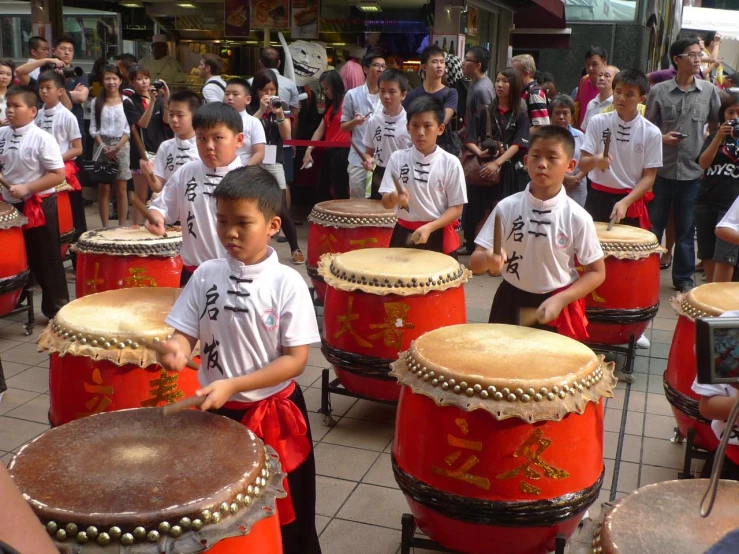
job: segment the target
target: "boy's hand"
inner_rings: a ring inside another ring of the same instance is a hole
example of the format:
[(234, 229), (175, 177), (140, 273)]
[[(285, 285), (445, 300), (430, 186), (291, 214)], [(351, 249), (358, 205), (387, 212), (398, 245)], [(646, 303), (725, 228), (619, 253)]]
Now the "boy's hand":
[(495, 254), (492, 248), (486, 251), (487, 263), (487, 267), (489, 272), (494, 276), (499, 276), (502, 272), (503, 267), (507, 261), (507, 255), (504, 249), (501, 249), (500, 255)]
[(540, 324), (546, 324), (556, 319), (559, 315), (564, 307), (558, 297), (560, 295), (555, 295), (544, 301), (539, 307), (536, 312), (537, 319)]
[(609, 154), (607, 158), (601, 153), (594, 156), (594, 159), (596, 164), (596, 168), (601, 171), (606, 171), (610, 169), (610, 164), (613, 159), (612, 154)]
[(161, 344), (166, 353), (157, 353), (157, 358), (160, 365), (171, 371), (180, 371), (185, 368), (188, 361), (188, 359), (180, 345), (177, 341), (169, 340), (162, 343)]
[(200, 409), (204, 411), (221, 408), (235, 392), (230, 379), (222, 379), (214, 382), (202, 389), (198, 390), (195, 394), (200, 397), (207, 397)]
[(140, 168), (142, 172), (148, 175), (154, 175), (154, 163), (150, 160), (142, 160), (144, 159), (140, 160)]
[(29, 194), (30, 194), (30, 190), (28, 189), (27, 185), (21, 184), (19, 185), (11, 185), (9, 192), (11, 196), (17, 199), (22, 199)]
[(615, 223), (620, 223), (621, 220), (625, 218), (629, 206), (626, 204), (625, 199), (618, 202), (614, 205), (613, 209), (609, 218), (610, 220), (614, 220)]
[(576, 188), (580, 185), (581, 181), (580, 179), (573, 175), (567, 175), (564, 177), (563, 184), (567, 191), (570, 192)]
[(408, 192), (404, 189), (400, 194), (396, 191), (388, 193), (393, 206), (398, 206), (398, 207), (407, 209), (408, 206), (409, 196)]
[[(145, 228), (152, 234), (158, 236), (162, 236), (166, 233), (164, 222), (160, 215), (153, 215), (156, 220), (156, 225), (147, 220), (145, 223)], [(151, 213), (157, 214), (153, 211), (149, 211), (150, 215)]]
[(374, 167), (374, 160), (373, 156), (369, 155), (365, 155), (365, 159), (362, 163), (362, 167), (367, 171), (372, 171)]
[(409, 240), (410, 244), (427, 244), (431, 232), (427, 224), (420, 227), (414, 231)]

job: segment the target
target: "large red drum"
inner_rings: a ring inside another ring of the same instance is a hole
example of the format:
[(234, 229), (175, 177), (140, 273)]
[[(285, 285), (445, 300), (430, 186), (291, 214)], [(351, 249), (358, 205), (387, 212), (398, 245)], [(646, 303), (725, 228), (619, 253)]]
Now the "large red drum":
[(440, 253), (415, 249), (386, 248), (366, 250), (323, 256), (319, 264), (319, 273), (328, 285), (324, 309), (322, 350), (327, 360), (333, 364), (334, 370), (342, 385), (351, 392), (378, 400), (398, 401), (400, 390), (394, 378), (389, 377), (390, 363), (396, 360), (400, 351), (407, 349), (412, 341), (427, 332), (437, 328), (466, 322), (466, 309), (463, 285), (469, 279), (470, 271), (449, 256)]
[(62, 308), (39, 337), (39, 349), (50, 351), (50, 405), (49, 418), (52, 425), (59, 425), (96, 413), (139, 407), (152, 407), (174, 402), (181, 397), (192, 395), (199, 387), (196, 371), (169, 372), (157, 364), (156, 353), (145, 345), (168, 338), (174, 330), (163, 321), (182, 290), (171, 288), (141, 288), (137, 289), (109, 291), (74, 300)]
[(27, 223), (27, 219), (14, 207), (10, 203), (0, 202), (0, 253), (0, 304), (0, 316), (7, 314), (15, 308), (19, 300), (23, 288), (29, 277), (29, 272), (22, 226)]
[(418, 525), (430, 538), (453, 551), (472, 554), (543, 554), (554, 550), (557, 533), (570, 537), (587, 509), (598, 497), (604, 477), (602, 396), (610, 396), (615, 383), (612, 364), (604, 364), (587, 346), (556, 333), (509, 325), (471, 324), (441, 328), (421, 336), (391, 367), (402, 388), (397, 414), (392, 459), (394, 474)]
[(88, 553), (185, 554), (208, 552), (212, 554), (282, 553), (281, 532), (275, 505), (276, 498), (286, 497), (281, 484), (284, 477), (276, 454), (244, 426), (224, 417), (193, 410), (165, 417), (158, 409), (136, 409), (120, 412), (100, 414), (47, 431), (22, 448), (9, 464), (10, 475), (62, 553)]
[(660, 273), (659, 261), (660, 255), (664, 250), (659, 244), (655, 235), (648, 231), (633, 226), (615, 225), (609, 232), (605, 223), (595, 223), (598, 236), (605, 255), (606, 279), (596, 290), (586, 297), (586, 314), (589, 322), (588, 329), (590, 343), (608, 344), (612, 345), (628, 343), (632, 334), (637, 339), (642, 335), (657, 312), (659, 307)]
[(695, 330), (695, 317), (717, 317), (729, 310), (739, 310), (739, 283), (712, 283), (700, 286), (685, 294), (679, 294), (670, 302), (679, 315), (668, 358), (667, 368), (664, 374), (663, 384), (666, 396), (671, 405), (681, 435), (686, 436), (689, 429), (696, 429), (695, 446), (709, 450), (716, 450), (719, 441), (710, 427), (711, 422), (702, 416), (698, 411), (699, 396), (692, 391), (692, 385), (696, 377)]
[(69, 193), (74, 189), (65, 182), (56, 187), (57, 208), (59, 233), (60, 237), (61, 253), (62, 257), (65, 257), (73, 240), (75, 233), (71, 204)]
[[(709, 479), (689, 479), (663, 482), (646, 486), (623, 498), (610, 508), (595, 531), (592, 543), (592, 552), (606, 554), (693, 554), (706, 552), (724, 536), (737, 528), (739, 517), (739, 482), (726, 480), (720, 480), (714, 508), (706, 519), (699, 515), (701, 501), (709, 485)], [(731, 551), (723, 548), (721, 552)]]
[(306, 268), (314, 286), (318, 300), (323, 302), (326, 294), (326, 284), (318, 273), (318, 263), (321, 256), (326, 253), (339, 253), (368, 248), (385, 248), (389, 246), (392, 233), (397, 219), (393, 210), (383, 208), (380, 200), (346, 199), (328, 201), (316, 204), (309, 215), (309, 231)]
[(167, 228), (167, 238), (153, 235), (143, 227), (132, 226), (116, 228), (91, 230), (81, 235), (75, 247), (77, 254), (76, 277), (76, 297), (80, 298), (89, 294), (123, 288), (148, 287), (179, 287), (183, 263), (179, 255), (182, 242), (180, 227)]

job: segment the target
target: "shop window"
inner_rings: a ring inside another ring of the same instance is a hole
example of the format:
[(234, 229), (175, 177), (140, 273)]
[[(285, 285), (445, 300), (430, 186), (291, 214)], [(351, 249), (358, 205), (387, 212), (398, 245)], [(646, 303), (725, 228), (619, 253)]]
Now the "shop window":
[(631, 22), (636, 19), (637, 9), (637, 0), (565, 0), (565, 10), (567, 22), (590, 21), (619, 22), (617, 21)]

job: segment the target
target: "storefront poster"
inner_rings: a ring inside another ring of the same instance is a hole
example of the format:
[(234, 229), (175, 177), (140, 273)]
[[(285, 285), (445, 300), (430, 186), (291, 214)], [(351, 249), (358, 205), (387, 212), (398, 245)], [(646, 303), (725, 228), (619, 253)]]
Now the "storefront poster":
[(478, 9), (474, 7), (469, 7), (468, 12), (467, 35), (475, 38), (478, 34)]
[(318, 25), (320, 10), (320, 0), (291, 0), (291, 35), (293, 39), (317, 39), (319, 31)]
[(253, 29), (290, 29), (289, 8), (290, 0), (253, 0), (251, 3), (251, 25)]
[(225, 29), (224, 36), (231, 38), (248, 38), (250, 35), (250, 23), (249, 19), (250, 15), (248, 6), (241, 0), (225, 0), (224, 13), (225, 22), (224, 27)]

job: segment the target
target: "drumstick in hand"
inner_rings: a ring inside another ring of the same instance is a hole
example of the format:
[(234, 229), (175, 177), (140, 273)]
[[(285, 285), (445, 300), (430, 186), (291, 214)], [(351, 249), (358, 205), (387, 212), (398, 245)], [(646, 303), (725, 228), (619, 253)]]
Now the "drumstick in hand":
[(11, 186), (4, 178), (0, 176), (0, 185), (10, 190)]
[(366, 158), (365, 154), (361, 152), (359, 148), (355, 145), (353, 141), (350, 141), (351, 146), (358, 155), (364, 164), (365, 161), (366, 163)]
[[(151, 215), (146, 207), (142, 201), (134, 194), (132, 197), (134, 207), (145, 217), (147, 221), (153, 225), (157, 225), (156, 219)], [(162, 236), (165, 238), (168, 238), (166, 231)]]
[(496, 214), (494, 222), (493, 252), (496, 255), (500, 256), (502, 252), (502, 223), (499, 214)]
[(198, 408), (202, 405), (206, 398), (206, 396), (201, 397), (197, 396), (192, 396), (174, 403), (168, 404), (162, 407), (162, 412), (164, 416), (177, 414), (194, 407)]
[[(167, 349), (161, 342), (157, 341), (141, 341), (143, 345), (147, 348), (156, 352), (161, 355), (165, 355), (170, 353)], [(199, 371), (200, 366), (191, 359), (189, 359), (186, 364), (186, 368), (187, 367), (194, 370)]]

